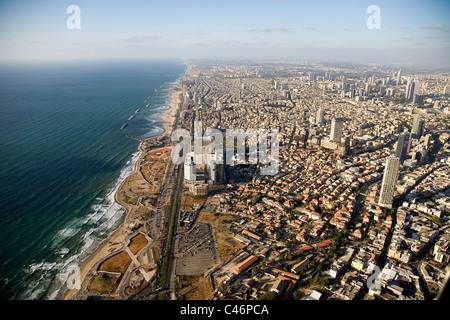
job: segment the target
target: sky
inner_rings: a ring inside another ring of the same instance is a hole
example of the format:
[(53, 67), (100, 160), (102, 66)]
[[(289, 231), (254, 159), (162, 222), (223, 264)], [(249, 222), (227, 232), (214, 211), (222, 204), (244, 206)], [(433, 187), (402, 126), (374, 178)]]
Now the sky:
[[(37, 0), (0, 0), (0, 60), (30, 61), (143, 59), (152, 58), (277, 60), (344, 61), (396, 64), (450, 64), (450, 1), (384, 0), (335, 0), (331, 1), (271, 0), (205, 0), (161, 1)], [(371, 4), (379, 7), (379, 28), (371, 29), (367, 24), (373, 13), (366, 10)], [(73, 12), (67, 10), (71, 4), (79, 7), (79, 29), (70, 29), (66, 21), (75, 22)]]

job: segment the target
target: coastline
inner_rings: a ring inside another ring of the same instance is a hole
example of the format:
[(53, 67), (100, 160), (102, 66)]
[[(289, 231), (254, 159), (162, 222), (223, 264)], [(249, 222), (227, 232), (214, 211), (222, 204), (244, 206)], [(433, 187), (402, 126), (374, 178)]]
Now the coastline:
[(114, 252), (126, 245), (127, 236), (129, 235), (127, 231), (128, 224), (128, 220), (134, 210), (132, 206), (123, 201), (118, 197), (123, 187), (132, 175), (140, 174), (140, 163), (146, 156), (144, 145), (144, 142), (153, 138), (161, 138), (165, 136), (170, 137), (178, 109), (180, 105), (180, 92), (177, 90), (179, 86), (178, 83), (171, 91), (170, 100), (168, 104), (169, 108), (159, 117), (163, 122), (163, 126), (164, 132), (157, 136), (148, 139), (142, 140), (139, 146), (139, 150), (140, 154), (134, 166), (134, 170), (129, 176), (125, 178), (117, 189), (114, 196), (115, 201), (120, 205), (125, 208), (126, 212), (123, 220), (119, 227), (109, 236), (99, 244), (98, 248), (84, 261), (82, 263), (80, 267), (80, 277), (81, 289), (66, 289), (62, 295), (62, 300), (68, 300), (73, 299), (78, 292), (83, 289), (83, 286), (95, 272), (94, 267)]

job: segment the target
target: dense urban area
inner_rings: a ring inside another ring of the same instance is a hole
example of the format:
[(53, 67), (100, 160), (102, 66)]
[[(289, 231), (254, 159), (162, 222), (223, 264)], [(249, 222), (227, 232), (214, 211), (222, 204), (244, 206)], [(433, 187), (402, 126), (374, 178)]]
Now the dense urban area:
[[(165, 213), (158, 211), (162, 216), (159, 250), (153, 252), (155, 268), (151, 277), (136, 273), (127, 293), (120, 296), (135, 299), (214, 299), (365, 300), (427, 300), (437, 298), (449, 271), (450, 247), (450, 126), (450, 75), (412, 67), (374, 65), (307, 63), (236, 63), (190, 61), (189, 71), (174, 89), (180, 103), (173, 129), (184, 129), (193, 134), (200, 122), (204, 137), (201, 146), (204, 151), (211, 142), (206, 130), (215, 128), (224, 134), (231, 129), (278, 130), (278, 170), (272, 175), (261, 175), (261, 169), (269, 164), (249, 162), (247, 154), (230, 164), (213, 151), (214, 161), (206, 164), (190, 153), (181, 165), (168, 162), (161, 196), (166, 200)], [(239, 142), (247, 152), (254, 136), (244, 141), (225, 141), (224, 145), (239, 148)], [(177, 142), (167, 136), (165, 142), (174, 149)], [(144, 230), (151, 239), (151, 227)]]

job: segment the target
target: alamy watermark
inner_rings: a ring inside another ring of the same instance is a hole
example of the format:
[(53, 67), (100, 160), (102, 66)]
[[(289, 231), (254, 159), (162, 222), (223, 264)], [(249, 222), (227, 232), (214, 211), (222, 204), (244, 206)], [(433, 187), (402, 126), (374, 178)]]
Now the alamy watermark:
[(366, 23), (367, 28), (371, 30), (376, 29), (381, 29), (381, 11), (379, 6), (377, 5), (371, 5), (367, 7), (366, 12), (368, 14), (372, 14), (367, 18)]
[(68, 289), (74, 289), (79, 290), (81, 287), (81, 274), (79, 266), (75, 264), (71, 264), (66, 268), (65, 272), (62, 273), (61, 276), (63, 283), (65, 283)]
[(67, 7), (66, 12), (66, 13), (71, 15), (66, 19), (66, 24), (67, 28), (71, 30), (76, 29), (81, 29), (81, 11), (79, 6), (75, 5), (71, 5)]
[[(261, 164), (260, 171), (261, 175), (273, 175), (279, 172), (279, 132), (278, 128), (269, 130), (265, 129), (227, 129), (225, 133), (225, 140), (222, 131), (212, 128), (207, 129), (202, 136), (202, 125), (201, 121), (194, 121), (193, 153), (197, 165), (205, 164), (210, 165), (213, 163), (233, 165), (240, 164)], [(186, 157), (192, 153), (192, 137), (190, 133), (187, 129), (177, 129), (172, 132), (171, 138), (172, 142), (176, 142), (171, 154), (171, 159), (173, 163), (177, 165), (190, 160)], [(270, 153), (269, 150), (269, 137), (270, 139)]]
[(369, 290), (380, 290), (381, 288), (381, 281), (380, 276), (381, 272), (380, 267), (379, 267), (376, 265), (374, 265), (372, 270), (373, 272), (373, 274), (367, 278), (366, 284)]

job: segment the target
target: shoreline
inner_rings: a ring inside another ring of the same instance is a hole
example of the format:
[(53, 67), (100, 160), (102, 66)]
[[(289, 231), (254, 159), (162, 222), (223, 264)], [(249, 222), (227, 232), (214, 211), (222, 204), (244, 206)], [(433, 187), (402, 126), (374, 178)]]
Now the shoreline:
[[(83, 285), (92, 275), (93, 268), (106, 258), (117, 251), (118, 243), (120, 244), (119, 248), (123, 247), (127, 238), (127, 234), (128, 219), (131, 215), (134, 208), (130, 205), (120, 200), (118, 196), (123, 187), (128, 181), (130, 177), (136, 174), (140, 174), (140, 163), (146, 155), (144, 147), (144, 142), (151, 139), (167, 136), (170, 138), (173, 128), (175, 118), (181, 103), (179, 98), (180, 92), (176, 89), (180, 88), (178, 83), (182, 76), (177, 81), (177, 85), (171, 89), (170, 98), (168, 105), (170, 108), (164, 111), (160, 118), (162, 120), (164, 132), (154, 137), (142, 140), (139, 145), (139, 150), (140, 154), (134, 166), (133, 172), (123, 180), (115, 192), (114, 197), (115, 201), (126, 210), (123, 220), (119, 227), (115, 230), (105, 239), (99, 244), (98, 248), (81, 263), (80, 270), (80, 279), (81, 289), (64, 289), (62, 296), (62, 300), (72, 300), (77, 293), (84, 288)], [(184, 75), (189, 71), (188, 69)]]

